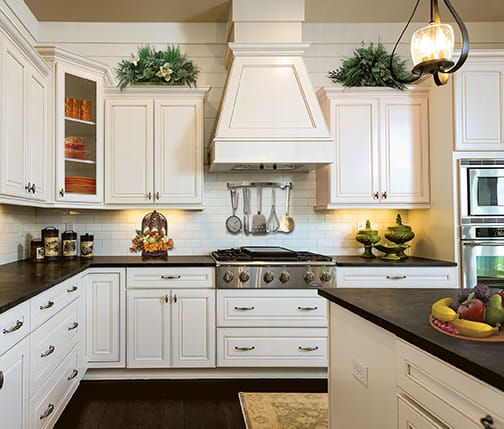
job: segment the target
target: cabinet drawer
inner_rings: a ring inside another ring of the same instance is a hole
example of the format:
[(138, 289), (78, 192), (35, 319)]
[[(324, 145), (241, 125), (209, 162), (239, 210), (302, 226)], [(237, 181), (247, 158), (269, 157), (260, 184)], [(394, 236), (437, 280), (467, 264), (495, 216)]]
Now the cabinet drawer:
[(79, 341), (79, 332), (82, 328), (79, 324), (79, 301), (75, 301), (55, 316), (32, 333), (30, 337), (31, 341), (30, 366), (31, 378), (31, 394), (35, 393), (43, 382), (49, 377), (63, 358)]
[(451, 428), (481, 428), (480, 419), (488, 414), (492, 416), (494, 421), (493, 428), (504, 429), (504, 393), (441, 361), (398, 339), (397, 344), (397, 384), (402, 389), (416, 402), (430, 411), (440, 420)]
[(182, 288), (186, 287), (193, 288), (214, 288), (214, 267), (161, 267), (159, 268), (127, 268), (127, 288)]
[(336, 272), (336, 287), (363, 288), (457, 288), (457, 267), (389, 267), (369, 268), (357, 267), (359, 268), (337, 267)]
[(18, 305), (1, 314), (0, 315), (0, 355), (2, 354), (28, 334), (30, 331), (30, 308), (29, 301), (26, 301)]
[(32, 329), (35, 329), (58, 312), (75, 299), (80, 296), (80, 285), (79, 281), (82, 276), (78, 275), (66, 280), (59, 284), (41, 293), (30, 300)]
[(327, 329), (323, 328), (217, 328), (217, 366), (228, 367), (261, 367), (265, 366), (284, 367), (327, 367)]
[(410, 429), (414, 428), (423, 429), (446, 429), (446, 426), (438, 421), (403, 395), (399, 394), (397, 397), (397, 403), (398, 411), (397, 415), (398, 421), (397, 429)]
[(226, 327), (237, 326), (254, 326), (291, 327), (295, 326), (304, 327), (327, 327), (327, 300), (317, 295), (317, 291), (300, 289), (284, 290), (217, 290), (217, 310), (218, 326)]
[(77, 349), (74, 348), (56, 369), (54, 373), (43, 385), (38, 394), (31, 398), (31, 424), (30, 429), (52, 428), (63, 411), (79, 384), (79, 375), (77, 372)]

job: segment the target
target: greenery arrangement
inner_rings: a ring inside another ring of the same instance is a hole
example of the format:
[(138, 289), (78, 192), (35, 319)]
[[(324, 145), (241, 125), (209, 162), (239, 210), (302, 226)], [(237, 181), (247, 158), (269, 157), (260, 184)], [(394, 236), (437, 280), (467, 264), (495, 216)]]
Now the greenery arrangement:
[(196, 82), (199, 70), (192, 61), (187, 59), (185, 54), (181, 53), (179, 47), (171, 45), (164, 51), (157, 51), (154, 47), (148, 46), (139, 47), (136, 57), (131, 53), (131, 59), (121, 61), (116, 69), (116, 75), (118, 79), (118, 87), (122, 90), (129, 84), (141, 82), (147, 82), (157, 84), (166, 84), (196, 86)]
[[(344, 60), (340, 68), (328, 72), (328, 77), (334, 82), (342, 83), (346, 87), (372, 86), (389, 87), (403, 90), (407, 87), (401, 82), (396, 80), (392, 75), (389, 68), (390, 66), (391, 56), (380, 42), (376, 46), (371, 43), (366, 47), (362, 41), (362, 47), (354, 50), (354, 56)], [(406, 70), (406, 61), (400, 59), (399, 55), (394, 54), (392, 58), (392, 65), (395, 75), (402, 80), (410, 80), (413, 75)]]

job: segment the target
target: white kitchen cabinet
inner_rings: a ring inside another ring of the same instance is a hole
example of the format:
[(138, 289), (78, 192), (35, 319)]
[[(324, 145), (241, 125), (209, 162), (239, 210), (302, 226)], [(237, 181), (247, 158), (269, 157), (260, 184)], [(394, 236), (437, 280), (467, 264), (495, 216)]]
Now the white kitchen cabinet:
[(48, 103), (48, 81), (49, 69), (41, 59), (37, 58), (37, 54), (22, 44), (20, 45), (0, 31), (0, 45), (1, 49), (0, 66), (1, 70), (0, 79), (2, 98), (0, 110), (2, 116), (1, 135), (1, 171), (0, 192), (8, 198), (7, 202), (21, 202), (30, 205), (36, 205), (46, 202), (50, 199), (49, 182), (50, 165)]
[(217, 366), (222, 367), (327, 367), (327, 303), (317, 295), (317, 290), (299, 289), (282, 290), (250, 289), (218, 289), (217, 294)]
[(57, 202), (99, 205), (103, 203), (103, 130), (104, 126), (103, 103), (103, 84), (112, 84), (113, 78), (108, 67), (55, 46), (38, 46), (37, 49), (53, 70), (54, 78), (54, 98), (53, 102), (54, 112), (55, 166), (56, 173), (55, 182), (55, 198)]
[(105, 121), (106, 125), (105, 146), (105, 204), (120, 207), (155, 206), (194, 209), (201, 209), (203, 201), (203, 105), (208, 88), (162, 87), (126, 88), (122, 93), (118, 90), (108, 89), (105, 104)]
[(504, 151), (504, 50), (495, 51), (473, 51), (461, 70), (454, 74), (453, 88), (455, 125), (455, 151)]
[(104, 368), (116, 367), (121, 368), (125, 366), (125, 277), (125, 268), (89, 268), (83, 280), (86, 291), (86, 328), (87, 332), (86, 347), (86, 352), (90, 368)]
[(347, 267), (337, 266), (336, 271), (336, 286), (343, 288), (458, 288), (458, 272), (456, 266), (428, 267), (397, 266), (393, 264), (389, 266), (375, 267)]
[(430, 203), (429, 160), (428, 88), (424, 87), (413, 88), (403, 91), (384, 88), (359, 88), (323, 87), (317, 94), (334, 142), (335, 163), (323, 167), (317, 170), (316, 209), (359, 208), (427, 208)]
[(397, 395), (398, 413), (398, 422), (397, 429), (446, 429), (446, 426), (434, 418), (402, 394)]
[(29, 401), (29, 339), (26, 338), (19, 342), (6, 352), (0, 355), (0, 414), (2, 417), (2, 427), (13, 429), (28, 429), (30, 416)]

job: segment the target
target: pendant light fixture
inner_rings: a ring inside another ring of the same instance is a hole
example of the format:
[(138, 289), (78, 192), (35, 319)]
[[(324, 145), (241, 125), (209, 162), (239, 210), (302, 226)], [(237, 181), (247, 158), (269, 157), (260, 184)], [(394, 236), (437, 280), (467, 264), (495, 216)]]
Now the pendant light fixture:
[(414, 32), (411, 41), (411, 54), (414, 65), (412, 71), (413, 78), (409, 80), (403, 80), (397, 77), (392, 66), (392, 59), (399, 43), (402, 37), (412, 20), (418, 7), (420, 0), (417, 1), (408, 21), (402, 31), (396, 43), (392, 52), (389, 68), (394, 79), (402, 83), (412, 83), (427, 73), (432, 74), (436, 85), (443, 85), (447, 83), (449, 75), (459, 69), (463, 65), (467, 58), (469, 50), (469, 38), (466, 26), (451, 4), (449, 0), (442, 0), (445, 4), (455, 21), (458, 27), (462, 37), (462, 46), (459, 57), (456, 64), (452, 58), (454, 47), (454, 32), (451, 25), (441, 23), (438, 5), (438, 0), (430, 0), (430, 21), (428, 25)]

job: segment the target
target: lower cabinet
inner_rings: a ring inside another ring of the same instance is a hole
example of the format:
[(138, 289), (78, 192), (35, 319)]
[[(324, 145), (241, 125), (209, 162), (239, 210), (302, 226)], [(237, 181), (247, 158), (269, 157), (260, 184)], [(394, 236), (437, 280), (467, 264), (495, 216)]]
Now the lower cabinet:
[(86, 342), (86, 353), (90, 368), (125, 368), (125, 360), (125, 268), (89, 268), (83, 280), (86, 290), (86, 327), (87, 331)]
[(398, 417), (398, 422), (397, 429), (446, 429), (446, 426), (442, 424), (425, 411), (416, 404), (403, 395), (397, 395)]
[(217, 293), (217, 366), (225, 367), (327, 367), (327, 301), (317, 295), (317, 291), (304, 289), (279, 290), (251, 289), (232, 290), (220, 289)]

